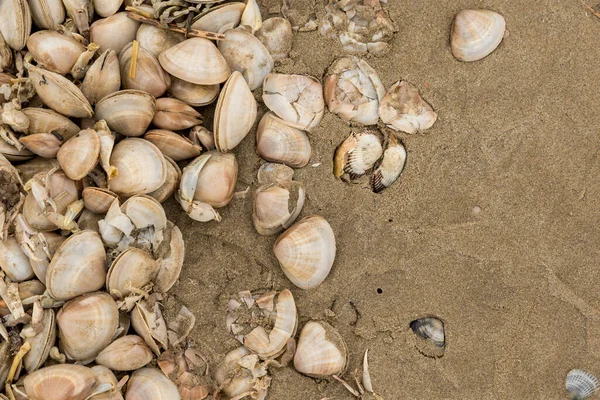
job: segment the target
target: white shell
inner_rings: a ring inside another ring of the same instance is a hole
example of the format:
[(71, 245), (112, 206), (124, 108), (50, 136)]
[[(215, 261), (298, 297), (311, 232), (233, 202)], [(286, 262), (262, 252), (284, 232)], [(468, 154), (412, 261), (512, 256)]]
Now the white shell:
[(126, 297), (132, 291), (125, 286), (129, 284), (131, 288), (136, 288), (140, 289), (153, 280), (158, 272), (158, 263), (145, 251), (141, 249), (130, 247), (121, 253), (112, 263), (106, 277), (106, 285), (108, 292), (116, 298)]
[(305, 199), (305, 191), (303, 185), (299, 182), (292, 182), (288, 184), (281, 186), (271, 184), (259, 187), (255, 193), (254, 200), (253, 217), (253, 221), (255, 228), (260, 235), (270, 235), (278, 233), (287, 228), (294, 222), (301, 211), (303, 207)]
[(264, 115), (259, 124), (257, 129), (256, 150), (259, 155), (268, 161), (282, 163), (292, 167), (298, 168), (303, 167), (309, 162), (311, 154), (311, 149), (310, 142), (307, 135), (301, 130), (288, 125), (284, 121), (277, 117), (273, 113), (269, 112)]
[(112, 93), (99, 100), (95, 108), (95, 116), (96, 120), (105, 120), (110, 129), (126, 136), (139, 136), (143, 135), (153, 119), (156, 109), (156, 101), (151, 95), (143, 91), (130, 89)]
[(33, 337), (27, 340), (31, 344), (31, 349), (26, 354), (23, 359), (23, 365), (28, 372), (31, 373), (41, 367), (48, 357), (51, 347), (54, 346), (56, 338), (56, 320), (54, 310), (50, 309), (44, 309), (42, 319), (42, 330)]
[(0, 2), (0, 33), (8, 45), (15, 50), (21, 50), (25, 45), (31, 30), (32, 21), (30, 9), (27, 0), (4, 0)]
[(383, 158), (379, 166), (375, 170), (370, 181), (373, 192), (378, 193), (390, 186), (397, 180), (404, 168), (407, 156), (406, 150), (403, 145), (392, 136), (388, 145), (383, 154)]
[(140, 369), (149, 363), (153, 358), (153, 354), (142, 338), (136, 335), (126, 335), (114, 341), (99, 353), (95, 361), (98, 364), (106, 366), (114, 371), (127, 371)]
[(89, 28), (90, 36), (90, 41), (99, 45), (99, 55), (109, 49), (113, 50), (118, 54), (126, 45), (135, 39), (140, 23), (128, 17), (126, 12), (120, 12), (106, 18), (102, 18), (95, 21)]
[(136, 35), (136, 39), (139, 43), (139, 46), (142, 47), (150, 53), (157, 59), (161, 52), (183, 41), (184, 39), (184, 35), (180, 33), (170, 31), (146, 24), (142, 24), (139, 28)]
[(200, 172), (195, 192), (194, 199), (211, 205), (216, 208), (224, 207), (232, 200), (237, 180), (238, 168), (238, 163), (233, 153), (221, 153), (214, 151), (206, 153), (212, 155)]
[(363, 175), (374, 166), (383, 154), (383, 150), (381, 142), (381, 136), (378, 131), (369, 130), (358, 132), (354, 132), (336, 149), (334, 157), (334, 176), (339, 178), (345, 173), (349, 173), (351, 180)]
[(89, 68), (80, 88), (85, 97), (91, 104), (95, 104), (103, 98), (118, 91), (121, 85), (121, 79), (117, 54), (114, 50), (106, 50)]
[(295, 285), (302, 289), (311, 289), (320, 285), (328, 275), (335, 259), (336, 247), (334, 234), (328, 222), (322, 217), (315, 215), (304, 218), (292, 226), (277, 239), (274, 245), (274, 253), (279, 262), (284, 273)]
[(505, 21), (503, 16), (495, 12), (488, 10), (462, 10), (456, 16), (453, 23), (451, 37), (451, 45), (452, 53), (458, 60), (465, 61), (476, 61), (482, 59), (494, 51), (503, 39), (505, 31)]
[(92, 394), (94, 386), (96, 382), (96, 375), (91, 369), (80, 365), (68, 364), (58, 364), (51, 366), (42, 368), (26, 376), (23, 382), (26, 394), (32, 399), (57, 400), (85, 400)]
[(255, 34), (256, 36), (268, 50), (274, 60), (280, 60), (288, 57), (288, 54), (291, 50), (293, 37), (291, 24), (287, 19), (279, 17), (275, 17), (264, 20), (262, 26)]
[(338, 374), (342, 374), (346, 368), (348, 360), (347, 347), (342, 337), (335, 329), (325, 322), (319, 321), (310, 321), (305, 325), (300, 334), (294, 358), (294, 368), (299, 372), (309, 376), (318, 378)]
[(181, 400), (181, 397), (174, 383), (162, 373), (159, 369), (153, 368), (143, 368), (134, 372), (128, 382), (126, 396), (127, 400)]
[(68, 34), (61, 34), (55, 31), (43, 30), (34, 33), (27, 39), (27, 48), (32, 54), (38, 65), (42, 66), (48, 70), (64, 75), (70, 72), (72, 68), (75, 64), (80, 54), (85, 51), (85, 46)]
[(598, 390), (599, 384), (598, 379), (593, 375), (582, 370), (574, 369), (567, 374), (566, 381), (566, 389), (575, 400), (583, 400), (593, 395)]
[(98, 135), (94, 129), (84, 129), (64, 143), (58, 151), (56, 157), (62, 169), (69, 178), (75, 180), (80, 180), (93, 170), (99, 160), (100, 154), (100, 140)]
[(209, 9), (207, 13), (201, 16), (192, 24), (191, 28), (211, 32), (220, 32), (237, 27), (239, 24), (246, 5), (241, 2), (233, 2), (216, 6)]
[(0, 269), (14, 282), (21, 282), (33, 278), (34, 274), (29, 258), (25, 255), (15, 237), (11, 236), (4, 240), (0, 240)]
[(390, 88), (382, 100), (379, 107), (379, 115), (382, 121), (389, 127), (395, 130), (405, 132), (411, 134), (420, 133), (428, 129), (433, 125), (437, 118), (437, 114), (433, 109), (426, 101), (422, 99), (417, 88), (413, 85), (405, 81), (399, 81)]

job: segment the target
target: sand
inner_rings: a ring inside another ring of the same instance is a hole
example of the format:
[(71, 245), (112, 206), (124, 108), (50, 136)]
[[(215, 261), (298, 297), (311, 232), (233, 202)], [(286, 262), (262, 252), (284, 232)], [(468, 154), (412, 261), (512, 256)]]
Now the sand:
[[(251, 222), (252, 192), (257, 186), (256, 173), (262, 162), (255, 153), (254, 130), (235, 151), (241, 166), (236, 190), (251, 188), (250, 194), (221, 210), (222, 222), (200, 223), (189, 220), (172, 200), (166, 204), (169, 217), (182, 228), (188, 249), (183, 273), (174, 290), (199, 318), (192, 337), (213, 364), (239, 344), (225, 330), (225, 306), (229, 296), (243, 289), (291, 288), (297, 303), (300, 327), (311, 319), (326, 320), (342, 333), (351, 353), (348, 380), (353, 370), (360, 367), (363, 352), (368, 347), (374, 387), (384, 399), (565, 399), (564, 377), (571, 368), (583, 368), (600, 376), (600, 306), (598, 261), (600, 257), (599, 169), (600, 127), (598, 64), (600, 57), (600, 19), (586, 12), (579, 0), (515, 0), (430, 2), (389, 0), (391, 14), (400, 29), (386, 58), (364, 57), (379, 73), (386, 87), (403, 78), (416, 85), (439, 114), (438, 122), (425, 135), (401, 135), (409, 155), (401, 180), (378, 196), (362, 185), (348, 185), (332, 177), (333, 150), (350, 133), (350, 127), (335, 115), (326, 113), (320, 126), (309, 135), (314, 153), (310, 162), (322, 165), (297, 169), (295, 179), (306, 183), (308, 199), (300, 217), (318, 213), (328, 220), (337, 236), (337, 257), (330, 275), (318, 288), (306, 292), (292, 286), (281, 271), (271, 249), (276, 237), (260, 237)], [(462, 8), (488, 8), (504, 14), (510, 34), (492, 55), (476, 63), (460, 63), (451, 56), (448, 39), (452, 18)], [(338, 382), (307, 378), (290, 367), (274, 371), (269, 399), (353, 399)], [(308, 73), (320, 78), (335, 58), (343, 55), (340, 45), (313, 32), (294, 35), (294, 59), (278, 71)], [(426, 358), (414, 348), (410, 320), (432, 314), (445, 321), (448, 346), (443, 358)], [(311, 0), (293, 0), (291, 5), (307, 14), (311, 8)], [(278, 0), (262, 3), (264, 15)], [(261, 104), (258, 117), (266, 111)]]

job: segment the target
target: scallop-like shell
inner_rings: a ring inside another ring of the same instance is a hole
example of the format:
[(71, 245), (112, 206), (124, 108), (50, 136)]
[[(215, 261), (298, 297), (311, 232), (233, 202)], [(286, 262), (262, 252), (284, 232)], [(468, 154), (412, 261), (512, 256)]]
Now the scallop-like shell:
[(23, 364), (28, 373), (31, 373), (41, 367), (48, 357), (51, 347), (54, 346), (56, 338), (56, 320), (54, 310), (50, 309), (44, 309), (41, 322), (41, 330), (33, 337), (26, 340), (31, 344), (31, 349), (26, 354), (23, 359)]
[(59, 364), (42, 368), (26, 376), (23, 381), (25, 392), (31, 399), (58, 400), (85, 400), (92, 394), (96, 381), (96, 375), (91, 369), (81, 365), (71, 364)]
[(273, 73), (269, 73), (264, 80), (262, 97), (266, 106), (278, 116), (293, 126), (310, 132), (311, 129), (319, 125), (324, 113), (325, 106), (321, 84), (316, 78), (305, 75), (292, 75)]
[(127, 371), (140, 369), (149, 363), (153, 358), (153, 354), (142, 338), (136, 335), (126, 335), (114, 341), (99, 353), (95, 361), (98, 364), (106, 366), (114, 371)]
[(381, 101), (379, 108), (379, 115), (382, 121), (389, 127), (395, 130), (413, 134), (418, 132), (420, 133), (430, 128), (435, 122), (437, 118), (437, 114), (429, 104), (422, 99), (417, 88), (413, 85), (405, 81), (399, 81), (391, 87)]
[(402, 143), (397, 141), (394, 136), (390, 136), (389, 144), (383, 154), (383, 158), (381, 162), (377, 167), (371, 177), (370, 182), (373, 192), (378, 193), (390, 186), (397, 180), (404, 168), (406, 161), (407, 153)]
[(122, 50), (119, 55), (119, 60), (122, 85), (124, 89), (131, 89), (144, 91), (156, 98), (164, 94), (171, 83), (170, 76), (164, 71), (156, 58), (149, 52), (142, 47), (138, 45), (134, 77), (130, 75), (133, 51), (133, 43), (128, 43)]
[(573, 369), (567, 374), (566, 381), (566, 391), (576, 400), (583, 400), (593, 395), (598, 389), (600, 385), (598, 380), (594, 375), (579, 369)]
[(114, 50), (106, 50), (90, 67), (86, 74), (81, 86), (81, 90), (87, 99), (91, 104), (95, 104), (100, 100), (109, 95), (118, 91), (121, 85), (121, 79), (118, 59), (117, 54)]
[(176, 98), (190, 105), (195, 107), (207, 105), (216, 100), (220, 91), (220, 84), (212, 85), (199, 85), (187, 82), (172, 76), (172, 83), (168, 90), (168, 92)]
[(287, 185), (282, 186), (274, 185), (273, 184), (259, 187), (255, 193), (254, 197), (253, 220), (254, 226), (258, 233), (262, 235), (272, 235), (280, 232), (289, 227), (296, 219), (303, 207), (305, 199), (305, 193), (304, 186), (299, 182), (292, 182)]
[(191, 28), (211, 32), (220, 32), (237, 27), (239, 24), (246, 5), (241, 2), (233, 2), (211, 7), (208, 12), (202, 15), (192, 24)]
[(77, 180), (81, 179), (91, 172), (99, 160), (100, 152), (100, 140), (98, 135), (94, 129), (86, 129), (81, 131), (66, 142), (61, 146), (57, 154), (57, 159), (62, 169), (70, 179)]
[(257, 129), (256, 150), (259, 156), (269, 161), (281, 163), (297, 168), (304, 167), (310, 159), (311, 153), (311, 148), (309, 139), (305, 132), (289, 125), (269, 111), (264, 115), (259, 124)]
[(55, 31), (43, 30), (34, 33), (27, 39), (27, 48), (32, 54), (37, 63), (48, 70), (64, 75), (69, 73), (80, 55), (86, 50), (84, 45), (68, 34), (61, 34)]
[(136, 288), (140, 289), (152, 281), (158, 272), (159, 265), (150, 254), (141, 249), (130, 247), (121, 253), (112, 263), (106, 277), (106, 286), (110, 294), (117, 298), (121, 298), (125, 297), (131, 293), (131, 288)]
[(175, 161), (180, 161), (196, 157), (200, 155), (202, 148), (194, 143), (189, 139), (169, 130), (161, 129), (156, 129), (148, 131), (144, 136), (144, 139), (148, 140), (161, 150), (164, 155), (169, 157)]
[(160, 53), (177, 44), (184, 40), (184, 35), (180, 33), (170, 31), (146, 24), (142, 24), (139, 28), (136, 35), (136, 39), (139, 43), (139, 45), (151, 54), (158, 59)]
[(300, 334), (294, 358), (294, 368), (301, 373), (316, 378), (320, 378), (332, 375), (341, 375), (347, 367), (348, 359), (347, 345), (337, 330), (325, 322), (319, 321), (310, 321), (305, 325)]
[(257, 37), (267, 49), (274, 60), (280, 60), (288, 57), (288, 55), (292, 48), (292, 41), (293, 37), (292, 32), (292, 27), (290, 23), (287, 19), (279, 17), (274, 17), (263, 21), (262, 26), (255, 34)]
[(214, 129), (215, 143), (217, 150), (224, 152), (231, 150), (237, 146), (247, 135), (255, 122), (257, 114), (257, 103), (245, 80), (239, 72), (234, 71), (231, 75), (221, 91), (216, 107), (214, 119)]
[(139, 136), (143, 135), (153, 119), (156, 109), (156, 103), (155, 98), (143, 91), (137, 90), (123, 90), (108, 95), (100, 100), (96, 105), (96, 109), (95, 120), (105, 120), (110, 129), (126, 136)]
[(107, 189), (95, 187), (90, 187), (83, 188), (82, 197), (83, 201), (86, 208), (92, 212), (100, 214), (105, 214), (108, 210), (113, 201), (119, 197), (113, 192)]
[(202, 123), (202, 115), (189, 105), (180, 100), (172, 98), (161, 98), (156, 100), (156, 113), (152, 121), (154, 125), (161, 129), (174, 130), (182, 130), (187, 129)]
[(328, 275), (335, 259), (336, 247), (334, 234), (328, 222), (322, 217), (315, 215), (303, 218), (278, 237), (274, 245), (274, 252), (284, 273), (293, 284), (302, 289), (311, 289), (320, 285)]
[(3, 0), (0, 4), (0, 33), (8, 45), (13, 49), (18, 51), (25, 47), (31, 28), (32, 22), (30, 9), (27, 0)]
[(39, 28), (44, 29), (50, 29), (55, 30), (60, 23), (61, 25), (65, 18), (65, 10), (62, 1), (58, 0), (30, 0), (29, 3), (32, 19)]
[(504, 37), (505, 29), (505, 21), (503, 16), (493, 11), (487, 10), (461, 10), (455, 17), (452, 28), (451, 37), (451, 47), (452, 53), (458, 60), (465, 61), (476, 61), (484, 58), (496, 49)]
[(175, 384), (158, 369), (145, 367), (134, 372), (128, 382), (127, 387), (126, 396), (127, 400), (181, 400), (181, 397)]
[(86, 294), (69, 301), (62, 307), (57, 316), (61, 346), (68, 358), (86, 363), (92, 361), (111, 341), (114, 336), (118, 326), (119, 316), (117, 304), (109, 294), (100, 292)]
[(266, 76), (270, 73), (274, 66), (274, 62), (266, 47), (250, 32), (240, 29), (233, 29), (225, 32), (227, 40), (219, 41), (218, 46), (219, 49), (232, 71), (237, 71), (241, 73), (251, 90), (255, 90), (261, 86)]
[(194, 37), (183, 41), (162, 52), (159, 56), (159, 61), (162, 67), (170, 74), (178, 78), (191, 83), (203, 85), (213, 85), (226, 81), (231, 72), (227, 63), (215, 45), (208, 39)]
[(339, 178), (347, 172), (352, 180), (363, 175), (374, 166), (383, 154), (382, 137), (378, 131), (370, 130), (354, 132), (337, 148), (334, 157), (334, 176)]
[(9, 236), (4, 240), (0, 240), (0, 269), (9, 277), (11, 281), (18, 282), (24, 281), (34, 277), (34, 273), (29, 258), (24, 253), (14, 236)]
[(91, 106), (79, 88), (70, 81), (59, 74), (38, 67), (30, 66), (28, 67), (29, 77), (38, 95), (43, 100), (44, 104), (63, 115), (81, 118), (90, 117), (94, 114)]
[(81, 130), (79, 127), (68, 118), (50, 109), (36, 108), (26, 108), (21, 111), (29, 118), (29, 125), (28, 130), (29, 134), (56, 132), (65, 140), (69, 139)]
[(64, 241), (52, 258), (47, 271), (46, 281), (48, 293), (57, 300), (68, 300), (80, 295), (100, 289), (104, 286), (106, 274), (106, 255), (102, 241), (97, 233), (92, 231), (81, 231), (74, 234)]
[(99, 45), (99, 52), (102, 53), (109, 49), (113, 50), (118, 54), (129, 43), (135, 39), (140, 23), (128, 17), (126, 12), (120, 12), (105, 18), (99, 19), (92, 24), (89, 29), (90, 35), (90, 41)]

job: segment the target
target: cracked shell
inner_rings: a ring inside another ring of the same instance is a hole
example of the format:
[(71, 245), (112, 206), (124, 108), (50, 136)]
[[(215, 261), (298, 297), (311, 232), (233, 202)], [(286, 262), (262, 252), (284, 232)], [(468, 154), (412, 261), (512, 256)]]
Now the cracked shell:
[(303, 207), (305, 199), (305, 193), (304, 186), (299, 182), (292, 182), (283, 185), (271, 184), (259, 187), (255, 193), (254, 197), (253, 218), (254, 227), (260, 235), (272, 235), (280, 232), (288, 228), (296, 219)]
[(311, 148), (309, 139), (305, 132), (289, 125), (284, 121), (277, 117), (272, 113), (268, 111), (262, 118), (258, 126), (256, 134), (256, 150), (259, 156), (268, 161), (282, 163), (292, 167), (299, 168), (303, 167), (309, 162), (311, 154)]
[(390, 88), (382, 100), (380, 104), (378, 112), (381, 119), (387, 126), (397, 131), (401, 131), (409, 134), (420, 133), (430, 128), (435, 122), (437, 118), (437, 114), (433, 109), (429, 103), (422, 99), (417, 88), (413, 85), (405, 81), (399, 81)]

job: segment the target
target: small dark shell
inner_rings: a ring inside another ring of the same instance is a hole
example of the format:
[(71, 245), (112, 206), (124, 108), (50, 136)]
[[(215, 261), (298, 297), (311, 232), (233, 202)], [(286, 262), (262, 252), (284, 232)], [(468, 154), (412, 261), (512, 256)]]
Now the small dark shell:
[(410, 327), (417, 337), (416, 347), (424, 356), (437, 358), (443, 356), (446, 344), (445, 338), (444, 323), (440, 319), (433, 317), (426, 317), (415, 320), (410, 323)]

